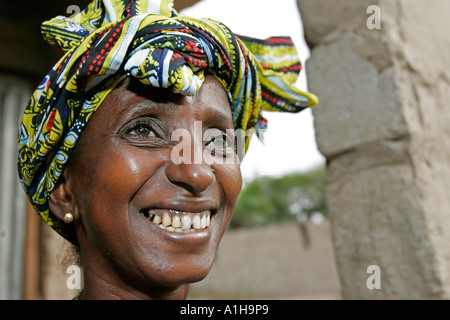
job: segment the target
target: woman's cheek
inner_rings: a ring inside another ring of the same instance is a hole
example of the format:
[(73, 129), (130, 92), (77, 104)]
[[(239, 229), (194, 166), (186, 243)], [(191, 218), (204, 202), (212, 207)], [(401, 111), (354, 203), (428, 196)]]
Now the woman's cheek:
[(240, 166), (239, 164), (222, 164), (214, 167), (216, 178), (221, 185), (228, 206), (230, 205), (234, 206), (240, 193), (242, 186), (242, 176)]

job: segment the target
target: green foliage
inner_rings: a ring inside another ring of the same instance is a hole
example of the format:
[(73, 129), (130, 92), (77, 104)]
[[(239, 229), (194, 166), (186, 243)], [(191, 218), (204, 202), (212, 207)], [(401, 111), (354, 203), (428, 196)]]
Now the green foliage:
[(265, 176), (259, 177), (244, 187), (238, 199), (235, 209), (233, 217), (230, 223), (230, 228), (251, 227), (258, 227), (273, 223), (293, 222), (300, 217), (309, 217), (316, 212), (326, 215), (325, 196), (324, 190), (325, 184), (325, 171), (324, 167), (319, 167), (307, 172), (292, 174), (277, 178)]

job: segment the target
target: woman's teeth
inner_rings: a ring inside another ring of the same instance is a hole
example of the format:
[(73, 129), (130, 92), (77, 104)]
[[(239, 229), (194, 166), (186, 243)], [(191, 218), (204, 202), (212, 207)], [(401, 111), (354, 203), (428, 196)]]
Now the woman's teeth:
[(185, 233), (196, 232), (204, 230), (210, 226), (210, 210), (204, 212), (198, 213), (175, 213), (172, 217), (166, 211), (162, 216), (155, 213), (154, 210), (149, 210), (147, 214), (143, 214), (149, 218), (152, 223), (167, 231)]

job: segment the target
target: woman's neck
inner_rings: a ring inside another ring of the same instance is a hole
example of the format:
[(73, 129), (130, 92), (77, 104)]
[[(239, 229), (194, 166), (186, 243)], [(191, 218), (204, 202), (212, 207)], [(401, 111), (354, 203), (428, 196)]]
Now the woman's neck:
[(152, 285), (152, 281), (146, 281), (145, 278), (139, 279), (130, 279), (126, 274), (122, 274), (106, 256), (92, 255), (81, 250), (84, 284), (83, 290), (78, 297), (79, 300), (183, 300), (187, 297), (190, 285), (184, 284), (170, 286)]
[(134, 285), (118, 276), (112, 275), (108, 273), (93, 273), (88, 270), (84, 271), (84, 287), (79, 296), (79, 300), (182, 300), (186, 299), (190, 285), (186, 284), (177, 286), (161, 287), (146, 286), (137, 284)]

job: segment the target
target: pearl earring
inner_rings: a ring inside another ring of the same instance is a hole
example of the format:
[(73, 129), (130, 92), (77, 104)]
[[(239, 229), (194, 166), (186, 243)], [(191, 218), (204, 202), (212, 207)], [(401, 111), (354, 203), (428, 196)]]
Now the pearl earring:
[(74, 219), (74, 217), (72, 213), (69, 212), (65, 214), (63, 218), (63, 221), (68, 224), (72, 223)]

